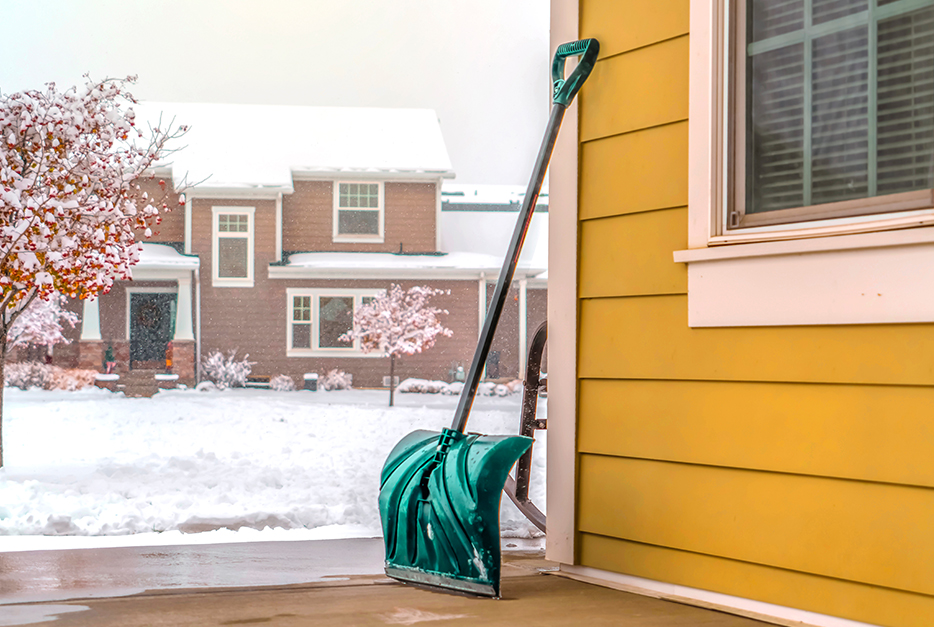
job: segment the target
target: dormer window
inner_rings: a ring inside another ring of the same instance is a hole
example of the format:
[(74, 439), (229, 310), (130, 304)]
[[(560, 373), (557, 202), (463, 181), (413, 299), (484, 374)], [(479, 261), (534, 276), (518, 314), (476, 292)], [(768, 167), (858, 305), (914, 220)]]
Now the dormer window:
[(333, 237), (335, 242), (382, 243), (384, 238), (384, 183), (354, 182), (339, 182), (335, 184), (334, 203), (334, 216)]

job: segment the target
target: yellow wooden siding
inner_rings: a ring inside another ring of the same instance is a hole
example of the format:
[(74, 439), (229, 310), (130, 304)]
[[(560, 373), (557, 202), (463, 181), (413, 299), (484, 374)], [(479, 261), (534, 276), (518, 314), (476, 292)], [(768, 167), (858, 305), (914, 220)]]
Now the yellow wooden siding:
[(581, 8), (581, 31), (599, 40), (601, 48), (600, 59), (630, 50), (689, 33), (689, 0), (597, 0), (584, 3)]
[(616, 570), (644, 578), (687, 586), (703, 588), (739, 597), (756, 599), (775, 604), (881, 625), (898, 625), (904, 627), (930, 627), (934, 622), (934, 599), (928, 596), (870, 585), (860, 584), (794, 571), (627, 541), (583, 533), (580, 538), (580, 552), (583, 563), (605, 570)]
[(687, 248), (688, 148), (688, 1), (581, 0), (581, 36), (601, 39), (601, 58), (580, 96), (579, 266), (578, 561), (584, 565), (868, 622), (911, 627), (934, 624), (934, 465), (934, 324), (689, 329), (685, 267), (672, 261), (672, 251)]
[(580, 219), (588, 219), (656, 209), (686, 206), (688, 197), (687, 165), (688, 143), (688, 124), (683, 121), (588, 142), (581, 148), (581, 206)]
[[(678, 295), (612, 299), (584, 299), (581, 304), (579, 356), (579, 374), (581, 378), (726, 380), (916, 385), (934, 385), (934, 325), (921, 324), (722, 328), (712, 329), (689, 328), (687, 322), (687, 297)], [(581, 267), (585, 267), (587, 251), (581, 248)]]
[(594, 139), (688, 119), (688, 36), (683, 36), (598, 62), (580, 94), (580, 134), (582, 142)]
[(934, 487), (934, 418), (934, 387), (747, 383), (695, 381), (585, 380), (580, 383), (581, 394), (578, 445), (580, 452), (721, 466)]
[(687, 217), (687, 208), (680, 208), (585, 221), (581, 225), (580, 249), (588, 251), (581, 259), (580, 295), (584, 297), (628, 295), (633, 294), (660, 294), (687, 293), (687, 272), (683, 265), (672, 263), (671, 250), (687, 246), (687, 235), (683, 227)]
[(583, 454), (580, 459), (580, 487), (579, 530), (638, 542), (926, 594), (934, 594), (934, 499), (929, 489), (815, 477)]

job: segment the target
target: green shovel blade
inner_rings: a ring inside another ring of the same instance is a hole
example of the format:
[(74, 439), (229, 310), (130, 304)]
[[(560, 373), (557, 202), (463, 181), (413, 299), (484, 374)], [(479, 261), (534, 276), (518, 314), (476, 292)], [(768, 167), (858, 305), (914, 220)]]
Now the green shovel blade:
[[(386, 574), (396, 579), (493, 597), (499, 597), (501, 561), (499, 514), (501, 495), (508, 472), (518, 459), (532, 444), (532, 439), (524, 436), (486, 436), (447, 430), (443, 432), (416, 431), (403, 438), (390, 453), (382, 472), (379, 503), (386, 553)], [(434, 463), (442, 434), (452, 443), (438, 464)]]

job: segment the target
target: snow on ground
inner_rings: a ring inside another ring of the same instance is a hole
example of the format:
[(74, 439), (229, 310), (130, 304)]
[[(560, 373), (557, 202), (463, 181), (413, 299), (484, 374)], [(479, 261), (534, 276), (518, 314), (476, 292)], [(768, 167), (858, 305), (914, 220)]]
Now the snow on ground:
[[(4, 468), (0, 469), (0, 537), (0, 550), (23, 550), (48, 546), (24, 536), (121, 536), (147, 534), (108, 542), (134, 545), (155, 533), (175, 545), (196, 537), (211, 542), (271, 539), (314, 539), (381, 536), (377, 499), (381, 466), (394, 444), (412, 429), (438, 430), (450, 424), (458, 397), (426, 394), (396, 394), (396, 407), (389, 408), (387, 391), (278, 392), (242, 389), (208, 393), (191, 390), (163, 391), (151, 399), (136, 399), (94, 388), (76, 392), (6, 389), (3, 411)], [(478, 397), (467, 430), (492, 434), (516, 434), (521, 394), (500, 398)], [(539, 534), (504, 496), (501, 515), (503, 536), (525, 538)], [(545, 433), (539, 431), (535, 446), (531, 497), (544, 510)], [(538, 413), (545, 415), (544, 398)]]

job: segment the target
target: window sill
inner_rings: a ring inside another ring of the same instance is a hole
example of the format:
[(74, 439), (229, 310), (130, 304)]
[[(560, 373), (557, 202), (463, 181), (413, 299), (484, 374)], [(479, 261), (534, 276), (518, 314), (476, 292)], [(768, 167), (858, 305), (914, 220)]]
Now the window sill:
[(384, 243), (384, 236), (333, 236), (333, 243), (364, 243), (379, 244)]
[(359, 351), (328, 351), (304, 349), (287, 349), (286, 357), (314, 357), (318, 358), (322, 357), (339, 358), (378, 358), (385, 357), (385, 354), (373, 352), (365, 354)]
[(225, 279), (213, 278), (212, 287), (225, 288), (250, 288), (254, 287), (254, 281), (251, 279)]
[(688, 265), (689, 327), (704, 327), (869, 324), (934, 322), (934, 228), (930, 227), (807, 239), (741, 244), (675, 251), (674, 261)]

